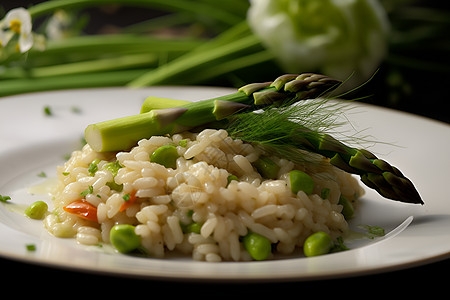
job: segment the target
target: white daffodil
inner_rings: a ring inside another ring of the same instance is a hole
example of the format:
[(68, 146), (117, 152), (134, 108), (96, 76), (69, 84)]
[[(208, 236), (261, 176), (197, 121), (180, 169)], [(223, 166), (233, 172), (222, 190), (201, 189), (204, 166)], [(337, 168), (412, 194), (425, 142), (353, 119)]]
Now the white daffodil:
[[(33, 45), (33, 38), (31, 17), (28, 11), (24, 8), (19, 8), (13, 9), (7, 13), (2, 23), (3, 27), (10, 30), (9, 35), (10, 35), (8, 41), (10, 40), (12, 36), (11, 33), (19, 35), (18, 43), (18, 47), (21, 53), (27, 52)], [(3, 34), (9, 34), (7, 32)]]
[(247, 19), (253, 31), (261, 40), (266, 47), (273, 52), (286, 72), (298, 73), (309, 71), (317, 71), (342, 80), (349, 78), (353, 85), (359, 84), (370, 77), (379, 66), (387, 51), (387, 38), (389, 30), (389, 23), (384, 9), (377, 0), (251, 0), (251, 6), (248, 12)]

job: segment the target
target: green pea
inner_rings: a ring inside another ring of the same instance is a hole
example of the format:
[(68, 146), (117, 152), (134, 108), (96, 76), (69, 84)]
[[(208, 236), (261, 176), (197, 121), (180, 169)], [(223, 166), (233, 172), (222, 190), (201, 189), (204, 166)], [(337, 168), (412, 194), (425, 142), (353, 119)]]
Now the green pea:
[(110, 242), (119, 252), (124, 253), (128, 253), (136, 249), (140, 246), (141, 240), (140, 236), (135, 233), (135, 226), (130, 225), (126, 224), (120, 224), (112, 227), (110, 234)]
[(296, 194), (300, 191), (304, 191), (307, 195), (309, 195), (313, 193), (314, 186), (314, 182), (312, 178), (307, 174), (299, 170), (293, 170), (289, 172), (289, 176), (291, 187), (291, 191), (295, 194)]
[(269, 179), (275, 179), (278, 177), (278, 173), (280, 169), (280, 167), (268, 157), (260, 157), (258, 160), (253, 163), (254, 166), (257, 170), (262, 176), (263, 177)]
[(28, 206), (28, 207), (25, 211), (25, 215), (32, 219), (39, 219), (37, 220), (43, 219), (48, 209), (48, 205), (45, 202), (41, 201), (37, 201)]
[(230, 174), (227, 178), (227, 186), (232, 182), (230, 181), (236, 180), (234, 181), (239, 181), (239, 178), (236, 176), (232, 174)]
[(338, 203), (339, 204), (343, 206), (342, 212), (341, 212), (344, 217), (347, 221), (349, 219), (353, 216), (354, 212), (354, 209), (352, 204), (348, 199), (341, 195)]
[(244, 247), (253, 259), (260, 261), (261, 260), (265, 260), (271, 253), (271, 244), (270, 240), (263, 236), (253, 232), (249, 232), (246, 236), (243, 237), (243, 243)]
[(330, 252), (334, 244), (330, 235), (324, 232), (320, 231), (309, 236), (305, 241), (303, 246), (303, 250), (304, 254), (308, 257), (321, 255), (326, 254)]
[(171, 168), (175, 169), (176, 167), (176, 161), (179, 156), (176, 147), (172, 145), (165, 145), (156, 149), (152, 154), (149, 161), (154, 162), (160, 164), (166, 167), (167, 168)]
[(201, 229), (202, 225), (202, 224), (195, 222), (192, 223), (187, 225), (186, 228), (186, 233), (191, 233), (191, 232), (195, 233), (200, 234)]

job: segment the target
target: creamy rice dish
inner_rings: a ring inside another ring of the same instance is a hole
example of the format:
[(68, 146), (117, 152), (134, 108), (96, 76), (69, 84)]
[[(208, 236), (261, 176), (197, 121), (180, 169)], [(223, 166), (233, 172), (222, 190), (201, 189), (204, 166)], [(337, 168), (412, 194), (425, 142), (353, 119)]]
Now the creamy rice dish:
[[(191, 256), (195, 260), (214, 261), (244, 261), (254, 259), (244, 244), (243, 238), (251, 232), (259, 235), (270, 241), (271, 250), (267, 260), (279, 254), (301, 253), (305, 239), (315, 232), (326, 232), (334, 241), (349, 231), (341, 199), (345, 199), (357, 209), (357, 198), (363, 194), (363, 190), (353, 176), (331, 165), (327, 158), (321, 157), (320, 162), (297, 164), (265, 152), (263, 148), (229, 137), (226, 130), (206, 129), (198, 133), (186, 132), (140, 140), (129, 152), (96, 152), (87, 144), (82, 150), (73, 152), (71, 158), (63, 165), (57, 168), (58, 183), (54, 196), (54, 210), (43, 219), (46, 229), (56, 237), (75, 237), (80, 244), (93, 245), (110, 243), (111, 231), (116, 224), (128, 224), (132, 226), (138, 239), (139, 251), (151, 257), (161, 258), (173, 251)], [(313, 182), (312, 190), (307, 192), (300, 190), (295, 193), (292, 188), (290, 174), (292, 170), (299, 170), (309, 175)], [(162, 147), (170, 147), (176, 156), (169, 166), (152, 161), (152, 155)], [(269, 179), (257, 164), (262, 159), (266, 159), (275, 164), (276, 173)]]

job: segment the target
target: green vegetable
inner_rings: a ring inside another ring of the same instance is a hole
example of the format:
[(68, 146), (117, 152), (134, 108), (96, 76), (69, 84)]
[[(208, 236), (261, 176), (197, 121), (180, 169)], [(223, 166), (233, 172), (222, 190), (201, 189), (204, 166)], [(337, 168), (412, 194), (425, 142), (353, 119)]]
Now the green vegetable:
[(115, 181), (110, 181), (112, 182), (107, 182), (106, 184), (110, 189), (120, 192), (122, 192), (123, 188), (123, 184), (118, 185)]
[(135, 232), (135, 226), (127, 224), (120, 224), (112, 227), (110, 233), (110, 240), (112, 245), (121, 253), (128, 253), (136, 249), (140, 246), (141, 242), (141, 238)]
[(312, 101), (302, 102), (295, 105), (285, 106), (265, 110), (259, 113), (248, 112), (235, 115), (226, 129), (231, 137), (261, 146), (269, 152), (298, 164), (311, 163), (320, 163), (321, 156), (328, 158), (330, 163), (336, 167), (350, 173), (359, 175), (365, 185), (375, 190), (384, 197), (398, 201), (409, 203), (423, 204), (421, 197), (411, 181), (398, 169), (376, 156), (368, 150), (355, 148), (344, 144), (327, 133), (327, 128), (333, 128), (343, 124), (335, 123), (343, 107), (338, 104), (333, 104), (326, 100), (316, 99)]
[(341, 236), (336, 239), (336, 243), (333, 246), (330, 251), (331, 253), (345, 251), (350, 249), (345, 245), (342, 237)]
[(354, 208), (352, 204), (348, 199), (341, 195), (338, 203), (339, 204), (343, 206), (342, 212), (341, 212), (345, 219), (348, 220), (353, 216), (354, 212)]
[(180, 225), (182, 229), (183, 233), (195, 233), (200, 234), (201, 229), (202, 225), (201, 223), (194, 222), (186, 225), (184, 224), (180, 224)]
[(48, 209), (48, 205), (45, 202), (41, 201), (37, 201), (28, 206), (28, 207), (25, 211), (25, 215), (32, 219), (38, 219), (36, 220), (43, 219)]
[(170, 168), (175, 169), (176, 167), (176, 161), (179, 156), (176, 147), (172, 145), (165, 145), (158, 148), (154, 151), (150, 157), (150, 161), (153, 162), (160, 164), (166, 167), (166, 168)]
[(232, 174), (230, 174), (227, 178), (227, 185), (231, 183), (231, 181), (236, 180), (234, 181), (239, 181), (239, 178), (236, 176)]
[(98, 159), (94, 159), (96, 160), (92, 161), (88, 167), (88, 171), (90, 175), (90, 176), (94, 176), (95, 174), (98, 170), (98, 163), (101, 161)]
[(100, 152), (125, 150), (131, 148), (141, 139), (157, 135), (172, 134), (227, 118), (243, 110), (254, 110), (274, 104), (291, 103), (307, 98), (318, 96), (332, 89), (338, 85), (339, 81), (330, 78), (322, 75), (307, 73), (309, 74), (279, 76), (274, 82), (258, 83), (251, 84), (241, 87), (238, 92), (220, 97), (185, 104), (181, 106), (162, 109), (154, 109), (148, 112), (89, 125), (85, 131), (86, 140), (94, 150)]
[(119, 162), (120, 161), (114, 161), (116, 162), (111, 162), (104, 165), (103, 168), (110, 171), (114, 177), (116, 176), (120, 168), (122, 168), (122, 167)]
[[(328, 134), (323, 129), (337, 126), (335, 117), (339, 112), (339, 107), (335, 104), (331, 104), (331, 108), (324, 107), (328, 100), (307, 101), (300, 105), (290, 105), (302, 99), (320, 96), (336, 87), (339, 82), (322, 75), (306, 73), (300, 75), (290, 74), (282, 75), (272, 82), (250, 84), (243, 87), (236, 93), (212, 99), (188, 103), (178, 107), (161, 104), (166, 109), (155, 109), (142, 114), (89, 125), (85, 130), (86, 139), (95, 151), (118, 151), (128, 149), (135, 145), (138, 140), (155, 135), (171, 134), (219, 120), (229, 118), (230, 122), (226, 128), (231, 137), (260, 145), (275, 154), (297, 163), (303, 163), (308, 160), (317, 161), (317, 154), (328, 158), (333, 165), (347, 172), (359, 175), (363, 183), (374, 189), (381, 195), (387, 198), (402, 202), (423, 204), (422, 199), (411, 181), (396, 168), (367, 150), (355, 148), (345, 145)], [(264, 107), (269, 107), (260, 113), (247, 112)], [(270, 172), (265, 177), (275, 179), (274, 172)]]
[(50, 106), (45, 106), (44, 109), (44, 114), (47, 116), (52, 116), (53, 114), (51, 109)]
[(0, 202), (6, 203), (8, 200), (11, 200), (11, 197), (9, 196), (4, 196), (0, 195)]
[(312, 178), (307, 174), (299, 170), (293, 170), (289, 172), (290, 183), (291, 185), (291, 191), (295, 194), (296, 194), (300, 191), (304, 191), (307, 195), (309, 195), (313, 193), (314, 186), (314, 182)]
[(93, 192), (93, 186), (89, 185), (88, 187), (89, 188), (85, 190), (80, 193), (80, 195), (84, 197), (89, 194), (92, 194)]
[(329, 253), (334, 245), (331, 236), (325, 232), (319, 231), (309, 236), (305, 241), (303, 246), (303, 250), (304, 254), (308, 257), (321, 255)]
[(27, 251), (32, 252), (36, 251), (36, 245), (34, 244), (26, 244), (25, 246)]
[(268, 157), (263, 157), (262, 155), (257, 161), (253, 162), (253, 165), (261, 175), (264, 178), (271, 179), (275, 179), (278, 177), (278, 173), (280, 169), (280, 167)]
[(329, 188), (323, 188), (321, 191), (321, 198), (325, 200), (326, 198), (327, 200), (329, 196), (331, 191)]
[(187, 139), (182, 139), (184, 140), (180, 140), (178, 144), (180, 145), (178, 146), (185, 147), (183, 148), (187, 147), (188, 142)]
[(270, 240), (263, 236), (253, 232), (249, 232), (246, 236), (242, 239), (245, 250), (250, 254), (252, 258), (259, 261), (264, 260), (271, 254), (271, 244)]
[(366, 235), (368, 238), (372, 239), (376, 237), (384, 236), (385, 234), (385, 230), (381, 227), (374, 225), (361, 225), (357, 227), (359, 227), (367, 230), (368, 231)]
[(127, 194), (126, 194), (122, 197), (124, 201), (129, 201), (131, 196), (130, 195), (128, 192)]
[(190, 101), (172, 99), (159, 97), (150, 96), (145, 99), (145, 100), (142, 104), (140, 113), (145, 113), (151, 111), (151, 110), (162, 109), (173, 107), (181, 106), (186, 104)]

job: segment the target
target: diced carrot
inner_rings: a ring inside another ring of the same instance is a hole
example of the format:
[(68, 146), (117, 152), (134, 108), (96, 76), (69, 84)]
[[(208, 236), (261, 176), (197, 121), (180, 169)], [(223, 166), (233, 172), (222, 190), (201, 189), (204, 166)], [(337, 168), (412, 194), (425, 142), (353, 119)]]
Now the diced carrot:
[(63, 207), (64, 211), (70, 213), (87, 220), (95, 222), (98, 222), (97, 217), (97, 208), (88, 202), (84, 199), (80, 199), (82, 200), (77, 200)]
[(123, 212), (124, 211), (128, 208), (132, 206), (135, 202), (137, 197), (135, 196), (136, 192), (132, 192), (124, 196), (125, 197), (129, 200), (125, 200), (125, 198), (124, 197), (125, 202), (123, 203), (119, 209), (119, 212)]

